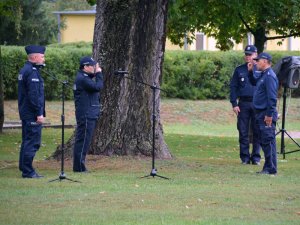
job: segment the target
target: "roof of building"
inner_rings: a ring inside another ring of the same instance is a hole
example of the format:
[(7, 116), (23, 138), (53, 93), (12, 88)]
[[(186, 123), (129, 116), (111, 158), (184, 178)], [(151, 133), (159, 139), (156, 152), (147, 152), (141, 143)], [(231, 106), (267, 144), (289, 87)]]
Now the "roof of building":
[(72, 15), (92, 15), (96, 14), (96, 10), (83, 10), (79, 11), (54, 11), (53, 14), (57, 14)]

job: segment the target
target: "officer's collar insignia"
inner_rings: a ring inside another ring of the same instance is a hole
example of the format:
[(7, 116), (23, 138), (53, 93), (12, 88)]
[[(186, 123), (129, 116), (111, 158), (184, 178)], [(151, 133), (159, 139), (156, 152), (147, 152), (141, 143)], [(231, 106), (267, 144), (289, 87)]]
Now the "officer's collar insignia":
[(84, 76), (88, 76), (88, 74), (84, 73), (83, 74)]
[(33, 70), (38, 70), (34, 67), (32, 67)]

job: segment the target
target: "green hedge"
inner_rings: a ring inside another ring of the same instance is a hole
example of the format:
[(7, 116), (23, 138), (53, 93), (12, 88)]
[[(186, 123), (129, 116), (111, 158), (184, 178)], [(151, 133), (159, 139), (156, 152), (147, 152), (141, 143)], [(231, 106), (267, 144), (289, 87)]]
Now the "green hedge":
[[(235, 67), (243, 63), (243, 52), (241, 51), (215, 52), (209, 51), (167, 51), (165, 57), (162, 88), (167, 91), (167, 97), (172, 97), (188, 99), (223, 99), (229, 97), (229, 85), (231, 77)], [(300, 55), (300, 52), (278, 52), (270, 52), (273, 57), (275, 63), (284, 56), (293, 55)], [(293, 90), (293, 97), (300, 96), (300, 88)]]
[[(167, 97), (190, 99), (224, 99), (229, 97), (229, 84), (234, 68), (238, 65), (243, 63), (243, 51), (216, 52), (206, 51), (167, 51), (165, 55), (163, 71), (163, 79), (162, 88), (167, 93), (163, 95)], [(60, 80), (69, 80), (70, 87), (72, 86), (79, 63), (79, 59), (85, 55), (91, 55), (92, 51), (92, 43), (75, 43), (77, 44), (53, 45), (48, 46), (46, 52), (46, 66), (44, 70), (49, 71), (53, 74)], [(26, 55), (23, 47), (9, 46), (1, 46), (2, 52), (2, 60), (4, 73), (4, 89), (5, 99), (17, 99), (17, 75), (26, 60)], [(45, 87), (45, 95), (48, 100), (60, 99), (62, 85), (56, 80), (45, 74), (44, 73)], [(275, 62), (285, 56), (292, 55), (300, 55), (300, 52), (270, 52)], [(71, 88), (67, 88), (66, 93), (66, 99), (72, 99), (73, 95)], [(293, 90), (293, 96), (300, 96), (300, 88)]]
[[(72, 87), (76, 72), (79, 66), (79, 59), (83, 56), (87, 55), (91, 55), (92, 48), (71, 48), (48, 47), (46, 51), (46, 66), (43, 70), (50, 72), (61, 81), (69, 81), (69, 88), (66, 89), (66, 99), (72, 99), (73, 97)], [(20, 70), (23, 66), (27, 58), (24, 47), (8, 46), (1, 46), (2, 50), (2, 58), (4, 77), (3, 76), (4, 84), (4, 96), (6, 100), (11, 99), (17, 99), (17, 87), (18, 85), (17, 76)], [(46, 99), (51, 100), (60, 99), (62, 86), (60, 82), (54, 79), (48, 75), (44, 73), (42, 73), (45, 83), (45, 95)]]
[(241, 57), (240, 53), (234, 52), (210, 52), (204, 51), (200, 52), (190, 51), (174, 51), (166, 53), (163, 74), (163, 83), (162, 88), (167, 91), (169, 97), (175, 97), (187, 99), (220, 99), (228, 97), (228, 87), (234, 67), (242, 63)]

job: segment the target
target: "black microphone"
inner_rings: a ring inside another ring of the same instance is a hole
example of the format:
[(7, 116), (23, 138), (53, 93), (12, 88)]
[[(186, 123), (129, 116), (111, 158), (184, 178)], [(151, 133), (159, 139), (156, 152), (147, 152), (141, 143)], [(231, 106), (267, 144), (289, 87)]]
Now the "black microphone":
[(124, 71), (118, 70), (114, 72), (114, 75), (122, 75), (129, 74), (128, 71)]

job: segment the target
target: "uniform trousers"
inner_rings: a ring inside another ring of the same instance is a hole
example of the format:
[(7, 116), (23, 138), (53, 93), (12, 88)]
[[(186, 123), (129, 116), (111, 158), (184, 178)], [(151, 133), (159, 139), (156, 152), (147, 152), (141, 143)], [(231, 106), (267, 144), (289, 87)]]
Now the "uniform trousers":
[(271, 174), (276, 174), (277, 172), (277, 159), (276, 138), (275, 133), (277, 117), (277, 112), (273, 114), (273, 121), (271, 126), (270, 127), (265, 124), (264, 120), (266, 113), (265, 109), (264, 111), (257, 111), (255, 116), (256, 120), (256, 126), (258, 126), (259, 130), (259, 141), (263, 150), (265, 159), (265, 163), (262, 170)]
[(86, 155), (89, 149), (91, 141), (95, 127), (97, 120), (97, 119), (84, 118), (82, 119), (77, 120), (76, 137), (74, 146), (73, 159), (73, 171), (76, 172), (82, 172), (87, 171), (85, 164)]
[[(240, 101), (239, 104), (240, 111), (238, 115), (238, 119), (237, 128), (239, 132), (240, 155), (241, 162), (250, 163), (250, 161), (255, 162), (260, 162), (261, 157), (260, 154), (260, 147), (258, 137), (258, 128), (255, 124), (255, 114), (252, 102), (242, 101)], [(250, 156), (250, 153), (249, 128), (251, 128), (253, 133), (252, 148), (252, 152)]]
[(41, 140), (42, 126), (41, 124), (36, 123), (36, 121), (30, 120), (22, 120), (22, 140), (19, 159), (19, 170), (22, 171), (22, 176), (25, 177), (30, 177), (34, 175), (36, 173), (33, 167), (32, 163), (36, 153), (39, 149), (41, 144)]

